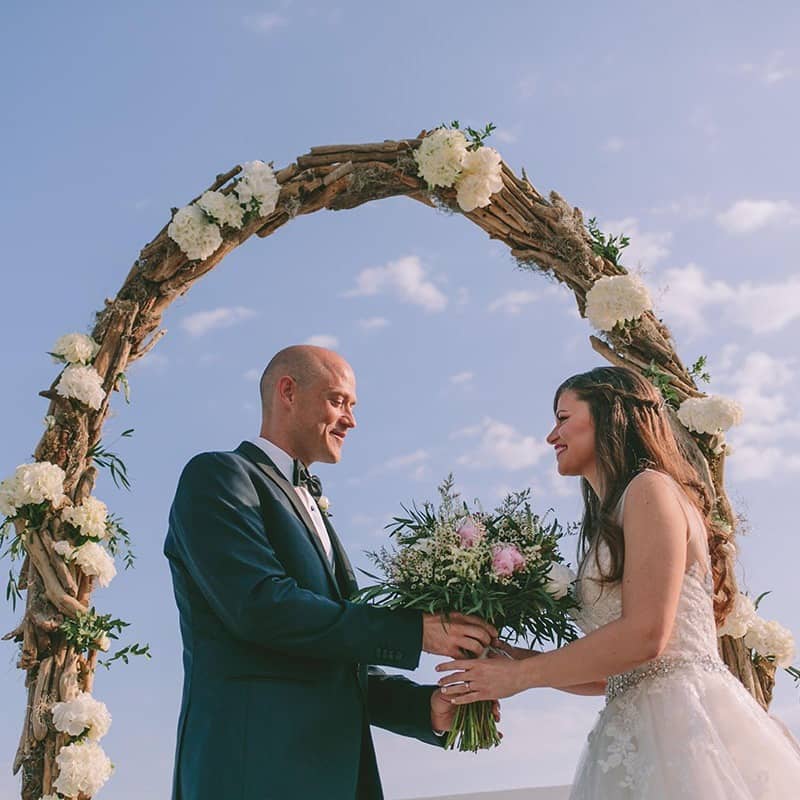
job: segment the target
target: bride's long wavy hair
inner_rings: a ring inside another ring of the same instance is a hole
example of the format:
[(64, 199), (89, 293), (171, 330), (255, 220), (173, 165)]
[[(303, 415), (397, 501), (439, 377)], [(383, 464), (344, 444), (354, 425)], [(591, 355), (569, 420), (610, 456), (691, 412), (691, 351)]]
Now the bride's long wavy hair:
[[(599, 367), (566, 379), (557, 389), (554, 400), (554, 412), (563, 391), (570, 390), (588, 404), (595, 428), (595, 447), (597, 467), (604, 489), (604, 496), (600, 499), (585, 478), (581, 480), (584, 510), (580, 533), (579, 556), (581, 571), (592, 550), (603, 581), (609, 583), (622, 580), (625, 554), (623, 532), (615, 517), (621, 496), (631, 479), (647, 467), (670, 475), (684, 490), (688, 498), (697, 508), (705, 520), (713, 576), (715, 616), (718, 624), (722, 623), (732, 607), (736, 592), (729, 530), (720, 526), (712, 517), (713, 497), (695, 469), (683, 454), (673, 432), (669, 416), (659, 393), (651, 383), (625, 367)], [(607, 545), (611, 563), (603, 568), (593, 544), (601, 541)]]

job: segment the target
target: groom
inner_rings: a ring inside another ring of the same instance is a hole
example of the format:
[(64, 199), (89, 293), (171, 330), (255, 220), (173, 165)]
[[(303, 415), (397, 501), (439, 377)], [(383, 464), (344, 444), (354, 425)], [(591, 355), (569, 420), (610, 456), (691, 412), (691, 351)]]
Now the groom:
[(422, 651), (458, 658), (461, 648), (480, 654), (497, 631), (476, 618), (454, 615), (446, 625), (439, 617), (409, 610), (391, 610), (349, 602), (357, 587), (351, 564), (326, 514), (320, 508), (321, 485), (306, 469), (314, 462), (338, 463), (346, 436), (355, 426), (355, 379), (351, 367), (337, 353), (314, 346), (293, 346), (276, 354), (261, 377), (262, 421), (260, 436), (230, 452), (207, 452), (192, 458), (182, 473), (171, 512), (165, 550), (171, 568), (183, 642), (184, 685), (176, 751), (173, 800), (379, 800), (383, 798), (369, 725), (373, 724), (436, 745), (451, 724), (454, 707), (430, 686), (421, 686), (368, 665), (415, 669)]

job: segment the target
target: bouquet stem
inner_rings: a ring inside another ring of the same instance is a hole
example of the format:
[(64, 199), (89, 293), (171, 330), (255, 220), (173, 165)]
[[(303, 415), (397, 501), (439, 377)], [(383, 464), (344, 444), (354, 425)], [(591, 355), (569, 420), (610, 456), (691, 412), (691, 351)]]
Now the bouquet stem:
[(453, 724), (446, 737), (445, 742), (446, 749), (457, 749), (462, 752), (476, 752), (482, 749), (489, 749), (498, 745), (501, 740), (492, 712), (492, 701), (481, 701), (461, 706), (457, 708)]

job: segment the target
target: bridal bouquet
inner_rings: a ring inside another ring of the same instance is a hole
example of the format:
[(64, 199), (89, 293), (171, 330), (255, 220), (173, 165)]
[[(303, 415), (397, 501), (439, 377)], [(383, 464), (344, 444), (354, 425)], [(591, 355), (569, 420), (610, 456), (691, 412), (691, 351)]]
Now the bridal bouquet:
[[(565, 564), (557, 546), (566, 530), (555, 520), (548, 522), (531, 511), (529, 491), (510, 494), (495, 511), (473, 510), (454, 492), (452, 475), (438, 488), (441, 499), (438, 508), (430, 503), (403, 509), (407, 516), (395, 518), (388, 527), (395, 546), (367, 554), (384, 576), (368, 575), (380, 583), (362, 590), (361, 597), (366, 601), (393, 608), (413, 608), (427, 613), (447, 615), (452, 612), (477, 615), (497, 627), (503, 639), (516, 641), (521, 638), (532, 644), (552, 642), (558, 646), (577, 637), (569, 614), (576, 604), (571, 589), (575, 576)], [(496, 746), (501, 741), (491, 711), (490, 701), (458, 706), (455, 721), (445, 740), (447, 748), (474, 752)]]

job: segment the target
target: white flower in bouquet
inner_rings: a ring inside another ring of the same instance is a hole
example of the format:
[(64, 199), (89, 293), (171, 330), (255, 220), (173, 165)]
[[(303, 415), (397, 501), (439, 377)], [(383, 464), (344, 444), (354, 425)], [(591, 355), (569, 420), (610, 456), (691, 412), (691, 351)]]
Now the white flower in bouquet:
[(256, 160), (244, 163), (239, 182), (235, 186), (234, 191), (237, 195), (241, 204), (249, 206), (253, 199), (257, 202), (259, 216), (265, 217), (272, 213), (276, 208), (280, 193), (280, 188), (273, 169), (263, 161)]
[(92, 741), (85, 741), (71, 744), (61, 748), (56, 758), (59, 774), (53, 783), (54, 788), (63, 795), (72, 799), (82, 795), (92, 797), (104, 785), (113, 773), (113, 766), (100, 745)]
[(168, 227), (168, 235), (179, 247), (190, 260), (204, 260), (214, 253), (222, 243), (223, 239), (219, 227), (208, 219), (202, 209), (195, 205), (189, 205), (178, 210)]
[(497, 150), (486, 146), (467, 152), (463, 162), (461, 174), (457, 181), (457, 201), (463, 211), (468, 212), (480, 207), (484, 207), (490, 204), (492, 195), (503, 189), (501, 156)]
[(713, 395), (708, 397), (696, 398), (689, 398), (683, 401), (677, 412), (678, 418), (688, 429), (701, 433), (718, 434), (741, 422), (743, 417), (742, 408), (734, 401), (719, 395)]
[(107, 533), (107, 505), (91, 495), (78, 506), (65, 508), (62, 513), (62, 519), (79, 530), (82, 535), (92, 539), (103, 539)]
[(461, 172), (463, 162), (468, 152), (466, 138), (460, 130), (455, 129), (439, 128), (424, 138), (421, 144), (414, 153), (414, 158), (417, 163), (420, 175), (430, 187), (449, 187), (453, 185)]
[(547, 576), (548, 580), (544, 589), (556, 599), (560, 599), (564, 597), (569, 593), (570, 589), (576, 578), (575, 572), (563, 564), (553, 563), (548, 571)]
[(0, 482), (0, 513), (7, 517), (15, 517), (20, 508), (27, 505), (37, 505), (49, 500), (57, 508), (64, 502), (64, 481), (66, 476), (62, 468), (49, 462), (35, 462), (18, 466), (14, 475)]
[(42, 800), (60, 800), (60, 797), (56, 794), (47, 794), (49, 795), (44, 795), (39, 799)]
[(102, 378), (93, 366), (77, 365), (70, 365), (64, 370), (56, 387), (56, 391), (60, 396), (74, 399), (95, 410), (99, 410), (106, 396)]
[(639, 278), (633, 275), (624, 275), (607, 276), (599, 278), (586, 295), (585, 315), (597, 330), (610, 331), (619, 323), (637, 319), (646, 311), (653, 307), (647, 288)]
[(78, 565), (84, 574), (97, 577), (99, 584), (103, 587), (107, 587), (116, 575), (116, 570), (113, 558), (98, 542), (90, 541), (78, 547), (73, 547), (65, 540), (54, 543), (53, 550), (69, 561)]
[(197, 200), (197, 205), (221, 224), (237, 229), (242, 228), (244, 210), (239, 203), (237, 197), (231, 194), (227, 195), (217, 191), (207, 191)]
[(56, 703), (52, 709), (54, 727), (59, 731), (74, 737), (79, 736), (86, 732), (89, 739), (98, 740), (104, 736), (110, 728), (112, 719), (107, 707), (104, 703), (95, 699), (88, 692), (82, 692), (73, 699), (65, 702)]
[(87, 335), (79, 333), (70, 333), (59, 338), (53, 347), (51, 353), (57, 361), (63, 361), (70, 363), (88, 364), (93, 360), (100, 348), (99, 344)]
[(719, 627), (717, 632), (720, 637), (726, 635), (736, 638), (741, 638), (747, 633), (756, 618), (756, 611), (752, 600), (747, 596), (739, 592), (734, 600), (733, 606), (722, 626)]
[(751, 627), (745, 635), (744, 640), (745, 645), (751, 648), (763, 657), (773, 657), (777, 666), (783, 668), (791, 666), (795, 656), (795, 643), (791, 632), (776, 621), (768, 621), (756, 616)]

